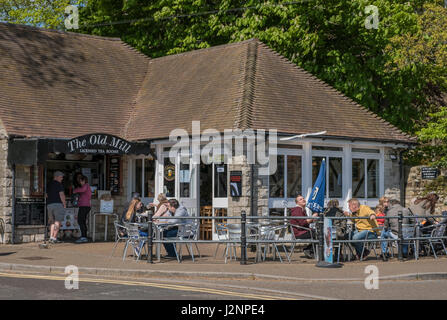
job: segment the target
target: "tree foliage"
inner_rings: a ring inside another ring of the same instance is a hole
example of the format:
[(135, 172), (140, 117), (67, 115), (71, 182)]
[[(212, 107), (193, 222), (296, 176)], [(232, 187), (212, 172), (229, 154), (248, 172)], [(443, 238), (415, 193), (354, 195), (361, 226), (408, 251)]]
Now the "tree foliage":
[(63, 29), (65, 17), (65, 8), (69, 5), (81, 5), (81, 0), (0, 0), (0, 21), (23, 24), (55, 29)]
[[(447, 15), (442, 0), (306, 0), (297, 1), (264, 0), (151, 0), (80, 0), (80, 32), (105, 36), (118, 37), (152, 58), (223, 44), (245, 40), (256, 37), (276, 51), (406, 132), (419, 135), (422, 141), (426, 141), (424, 128), (443, 112), (440, 108), (443, 104), (442, 93), (447, 91), (446, 71)], [(61, 9), (70, 0), (18, 0), (13, 2), (39, 4), (36, 10), (28, 11), (24, 8), (9, 10), (7, 16), (16, 18), (16, 22), (23, 22), (61, 28)], [(374, 18), (366, 9), (371, 5), (378, 7), (378, 28), (366, 28)], [(52, 10), (57, 17), (50, 18)], [(0, 4), (12, 2), (0, 0)], [(6, 10), (0, 9), (3, 16)]]

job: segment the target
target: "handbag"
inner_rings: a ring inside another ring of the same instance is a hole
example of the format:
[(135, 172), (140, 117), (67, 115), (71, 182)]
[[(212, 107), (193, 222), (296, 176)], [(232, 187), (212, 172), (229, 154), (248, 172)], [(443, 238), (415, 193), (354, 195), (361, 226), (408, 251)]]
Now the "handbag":
[(73, 207), (77, 207), (79, 206), (80, 194), (78, 193), (74, 193), (72, 196), (72, 205)]

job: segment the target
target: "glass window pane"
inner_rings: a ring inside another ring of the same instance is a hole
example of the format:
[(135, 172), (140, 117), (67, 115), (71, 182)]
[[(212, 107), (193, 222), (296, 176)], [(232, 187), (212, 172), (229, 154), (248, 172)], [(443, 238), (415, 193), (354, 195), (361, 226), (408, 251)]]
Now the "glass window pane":
[(372, 159), (368, 159), (367, 162), (367, 188), (368, 198), (378, 198), (379, 196), (379, 160)]
[(190, 196), (191, 174), (190, 169), (189, 158), (185, 158), (187, 159), (183, 159), (180, 163), (180, 170), (179, 175), (180, 182), (179, 180), (180, 186), (180, 197), (185, 198), (189, 198)]
[(317, 150), (334, 151), (343, 151), (342, 147), (335, 147), (319, 146), (312, 146), (312, 150)]
[(329, 158), (329, 182), (328, 180), (329, 196), (331, 198), (342, 198), (342, 158)]
[(227, 165), (225, 164), (215, 164), (214, 169), (215, 167), (214, 186), (214, 197), (217, 198), (226, 198), (227, 196)]
[(301, 190), (302, 182), (302, 175), (301, 156), (288, 156), (287, 159), (287, 198), (295, 198), (302, 193), (302, 188)]
[(145, 180), (144, 193), (144, 197), (153, 198), (154, 198), (155, 182), (155, 161), (152, 159), (145, 159), (144, 162), (144, 169), (145, 173), (144, 174)]
[(141, 198), (142, 194), (142, 159), (136, 159), (135, 162), (135, 173), (134, 171), (135, 177), (135, 185), (134, 190), (131, 191), (133, 192), (137, 192)]
[(276, 172), (269, 177), (269, 193), (271, 198), (284, 198), (284, 156), (282, 155), (277, 155), (277, 168)]
[(312, 187), (313, 187), (318, 176), (321, 165), (322, 162), (324, 158), (322, 157), (313, 157), (312, 160)]
[(363, 159), (352, 159), (352, 193), (354, 198), (365, 198), (365, 177), (364, 170), (365, 160)]
[(380, 150), (376, 149), (370, 149), (358, 148), (354, 148), (353, 147), (352, 152), (365, 153), (380, 153)]
[(175, 197), (175, 164), (172, 164), (169, 157), (165, 158), (164, 159), (164, 188), (163, 192), (165, 193), (167, 197)]

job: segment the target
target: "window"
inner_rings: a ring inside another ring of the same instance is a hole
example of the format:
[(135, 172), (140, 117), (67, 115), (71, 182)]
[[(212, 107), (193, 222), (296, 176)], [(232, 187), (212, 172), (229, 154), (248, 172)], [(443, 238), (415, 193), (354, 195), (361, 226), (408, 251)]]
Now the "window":
[(378, 198), (380, 192), (379, 163), (379, 159), (352, 159), (352, 193), (354, 198)]
[(180, 182), (180, 197), (185, 198), (186, 198), (190, 197), (191, 177), (190, 166), (189, 162), (189, 158), (183, 158), (180, 162), (180, 171), (179, 173), (180, 175), (179, 180), (180, 178), (179, 184)]
[(144, 159), (144, 178), (145, 182), (144, 187), (144, 192), (141, 194), (144, 194), (144, 197), (150, 198), (154, 198), (155, 186), (155, 161), (152, 159)]
[(293, 198), (297, 197), (297, 195), (301, 194), (302, 180), (302, 174), (301, 170), (302, 166), (301, 160), (301, 156), (287, 156), (287, 198)]
[(278, 155), (277, 158), (277, 168), (276, 172), (269, 176), (269, 194), (271, 198), (284, 198), (284, 174), (285, 176), (284, 167), (284, 162), (285, 156), (283, 155)]
[(165, 193), (166, 197), (175, 197), (175, 173), (176, 169), (175, 164), (172, 164), (169, 157), (165, 157), (167, 158), (164, 158), (164, 168), (163, 172), (164, 184), (163, 192)]
[(31, 196), (43, 196), (44, 194), (43, 187), (44, 173), (43, 166), (37, 165), (39, 166), (31, 166), (30, 171), (30, 192)]
[(276, 172), (269, 177), (269, 192), (270, 198), (294, 198), (298, 195), (302, 193), (302, 157), (298, 155), (277, 155), (277, 168)]
[(215, 171), (215, 178), (214, 193), (214, 197), (217, 198), (227, 198), (227, 165), (225, 164), (216, 164), (214, 165)]
[(155, 163), (154, 159), (134, 159), (134, 172), (133, 174), (135, 183), (132, 192), (137, 192), (141, 197), (150, 198), (154, 198), (155, 182)]
[(342, 198), (342, 158), (336, 157), (312, 157), (312, 188), (318, 176), (321, 164), (324, 158), (326, 160), (326, 198)]

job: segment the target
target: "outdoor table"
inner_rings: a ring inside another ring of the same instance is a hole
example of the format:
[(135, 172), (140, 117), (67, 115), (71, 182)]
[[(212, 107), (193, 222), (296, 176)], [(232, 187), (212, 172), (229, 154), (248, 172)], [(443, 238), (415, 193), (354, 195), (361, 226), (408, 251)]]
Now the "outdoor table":
[[(107, 237), (108, 221), (108, 217), (111, 216), (115, 216), (115, 221), (119, 219), (118, 214), (114, 213), (106, 213), (97, 212), (93, 213), (93, 237), (92, 241), (95, 242), (96, 228), (96, 215), (104, 215), (105, 217), (105, 230), (104, 241), (107, 241)], [(117, 237), (115, 233), (115, 241)]]

